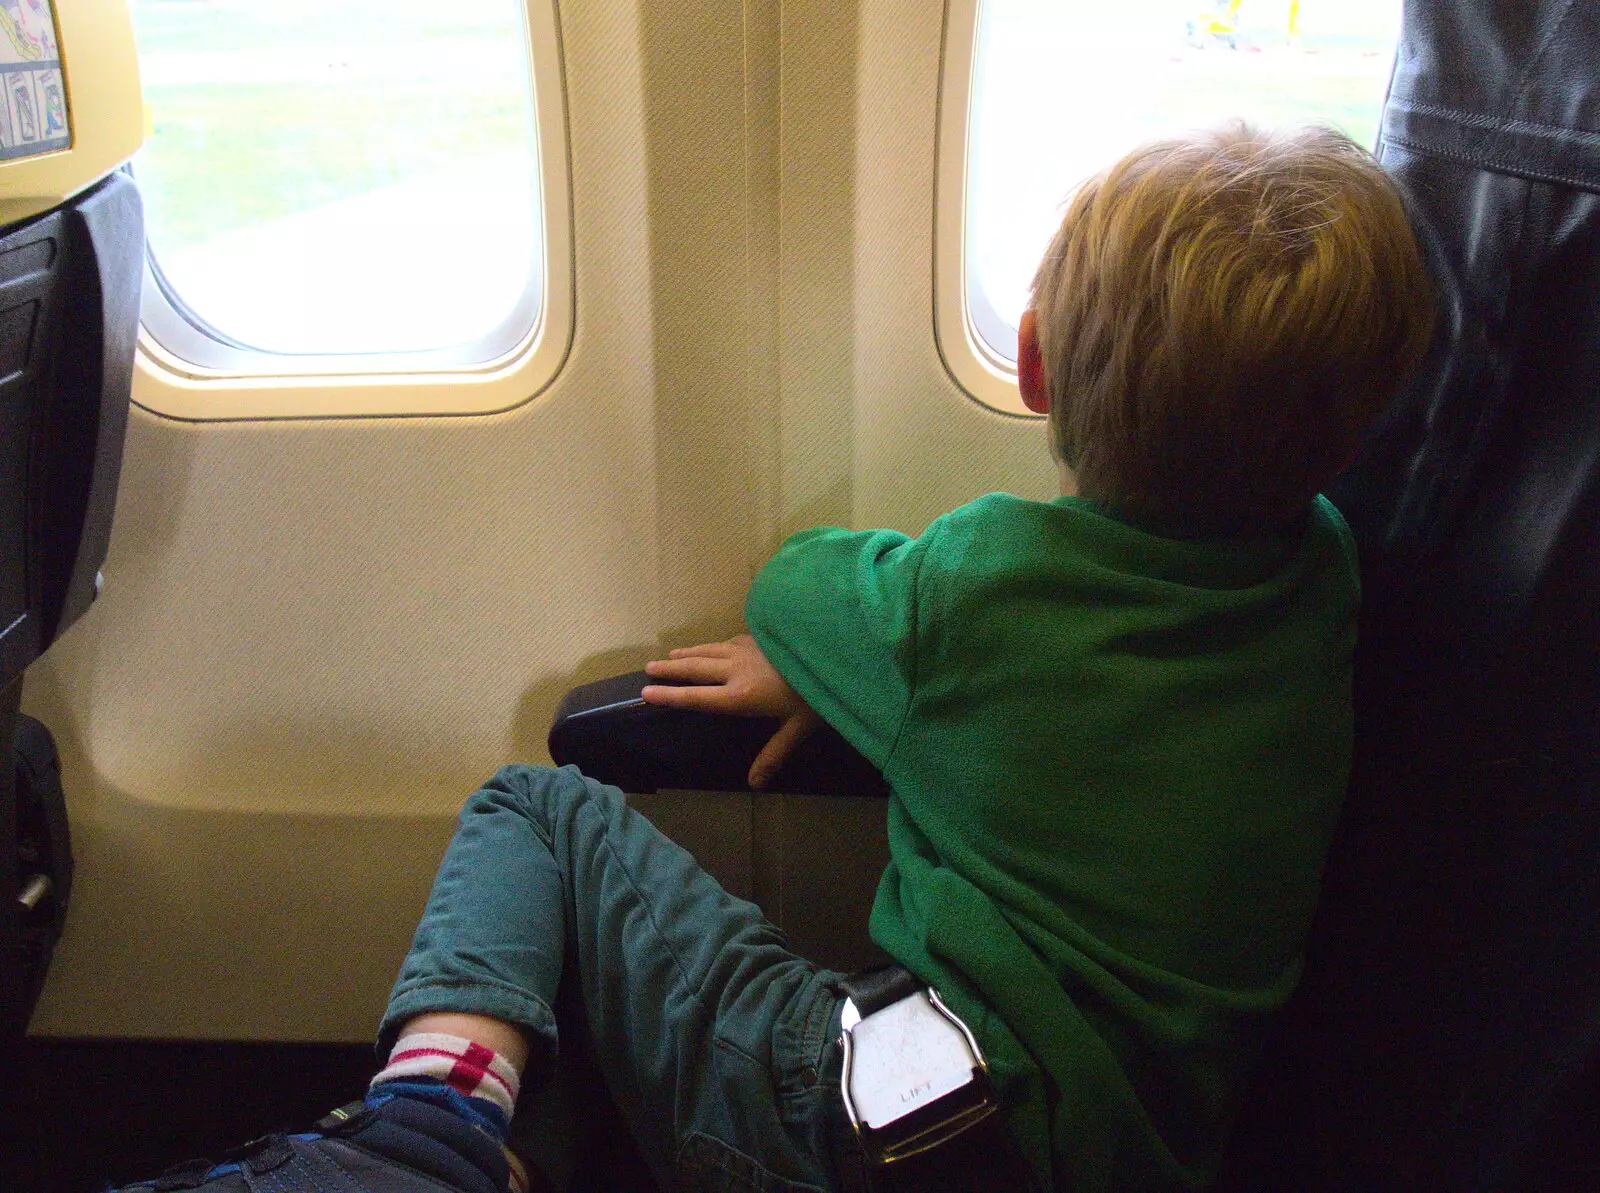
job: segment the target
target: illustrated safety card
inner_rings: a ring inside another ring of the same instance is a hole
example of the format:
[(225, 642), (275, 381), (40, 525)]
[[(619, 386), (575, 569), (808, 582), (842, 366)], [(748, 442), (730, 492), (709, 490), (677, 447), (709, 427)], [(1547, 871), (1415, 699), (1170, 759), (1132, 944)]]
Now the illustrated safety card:
[(4, 91), (4, 102), (0, 104), (0, 160), (16, 159), (71, 147), (70, 118), (53, 10), (53, 0), (0, 0), (0, 85)]

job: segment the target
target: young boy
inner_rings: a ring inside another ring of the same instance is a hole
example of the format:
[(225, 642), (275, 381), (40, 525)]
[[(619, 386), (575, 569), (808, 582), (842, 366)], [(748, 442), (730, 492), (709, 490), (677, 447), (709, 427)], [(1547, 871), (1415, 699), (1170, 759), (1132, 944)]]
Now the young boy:
[[(465, 1188), (495, 1189), (517, 1179), (487, 1141), (503, 1138), (524, 1066), (556, 1053), (555, 993), (564, 976), (576, 989), (602, 1071), (663, 1188), (819, 1189), (906, 1188), (1202, 1189), (1210, 1180), (1265, 1021), (1292, 991), (1348, 764), (1357, 567), (1348, 530), (1317, 490), (1352, 457), (1364, 428), (1415, 367), (1430, 335), (1431, 287), (1397, 194), (1369, 155), (1333, 131), (1265, 135), (1241, 127), (1139, 149), (1078, 192), (1041, 266), (1019, 336), (1019, 386), (1029, 409), (1047, 414), (1064, 495), (1045, 504), (993, 493), (937, 519), (922, 536), (822, 529), (791, 537), (754, 581), (746, 608), (751, 637), (675, 651), (649, 673), (695, 686), (649, 686), (646, 700), (781, 719), (750, 775), (760, 787), (819, 717), (834, 726), (887, 776), (890, 857), (870, 919), (874, 938), (964, 1021), (987, 1059), (1003, 1116), (987, 1185), (958, 1165), (924, 1164), (912, 1182), (867, 1165), (840, 1099), (841, 978), (795, 956), (753, 907), (729, 896), (610, 790), (569, 771), (512, 766), (469, 799), (379, 1032), (390, 1059), (362, 1108), (329, 1136), (280, 1142), (269, 1158), (282, 1190), (332, 1183), (329, 1155), (386, 1156)], [(418, 1159), (436, 1139), (460, 1157), (461, 1123), (476, 1141), (472, 1172)], [(238, 1178), (237, 1168), (194, 1171), (194, 1186)]]

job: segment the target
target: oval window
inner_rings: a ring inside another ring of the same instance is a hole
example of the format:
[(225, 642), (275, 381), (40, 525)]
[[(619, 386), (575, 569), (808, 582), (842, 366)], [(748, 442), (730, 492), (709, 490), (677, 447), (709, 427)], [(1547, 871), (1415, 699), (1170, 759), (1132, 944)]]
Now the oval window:
[(1402, 0), (1229, 0), (1211, 5), (1164, 0), (1106, 4), (1084, 0), (982, 0), (971, 19), (970, 92), (945, 110), (966, 117), (962, 149), (965, 173), (955, 193), (962, 194), (960, 300), (972, 345), (1003, 371), (1015, 360), (1015, 333), (1040, 256), (1059, 223), (1063, 203), (1079, 183), (1143, 142), (1187, 128), (1212, 126), (1238, 117), (1267, 127), (1333, 123), (1362, 144), (1373, 145), (1399, 33)]
[(150, 257), (162, 300), (145, 325), (165, 348), (187, 361), (238, 373), (283, 371), (285, 357), (398, 356), (406, 369), (428, 362), (467, 364), (493, 359), (523, 339), (539, 319), (544, 275), (539, 165), (532, 73), (522, 0), (158, 0), (136, 0), (134, 10), (150, 130), (134, 168), (146, 202)]

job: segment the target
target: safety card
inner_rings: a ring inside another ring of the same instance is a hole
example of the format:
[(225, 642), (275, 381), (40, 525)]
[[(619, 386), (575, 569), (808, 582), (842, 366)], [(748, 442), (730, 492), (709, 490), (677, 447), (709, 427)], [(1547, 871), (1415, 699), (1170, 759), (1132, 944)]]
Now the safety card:
[(16, 159), (71, 147), (70, 118), (52, 0), (0, 0), (0, 84), (4, 91), (4, 102), (0, 106), (0, 160)]

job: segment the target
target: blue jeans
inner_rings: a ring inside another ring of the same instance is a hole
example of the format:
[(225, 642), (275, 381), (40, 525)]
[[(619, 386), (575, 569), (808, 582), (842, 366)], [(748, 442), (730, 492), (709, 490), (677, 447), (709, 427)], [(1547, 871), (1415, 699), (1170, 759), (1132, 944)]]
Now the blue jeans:
[(530, 1077), (557, 1050), (556, 991), (564, 979), (575, 983), (596, 1062), (634, 1138), (662, 1189), (859, 1190), (863, 1162), (839, 1099), (839, 976), (796, 956), (754, 905), (727, 894), (689, 855), (627, 806), (620, 791), (588, 779), (574, 768), (505, 767), (467, 801), (381, 1024), (378, 1046), (385, 1055), (403, 1023), (424, 1012), (453, 1011), (489, 1015), (522, 1027), (534, 1049)]

